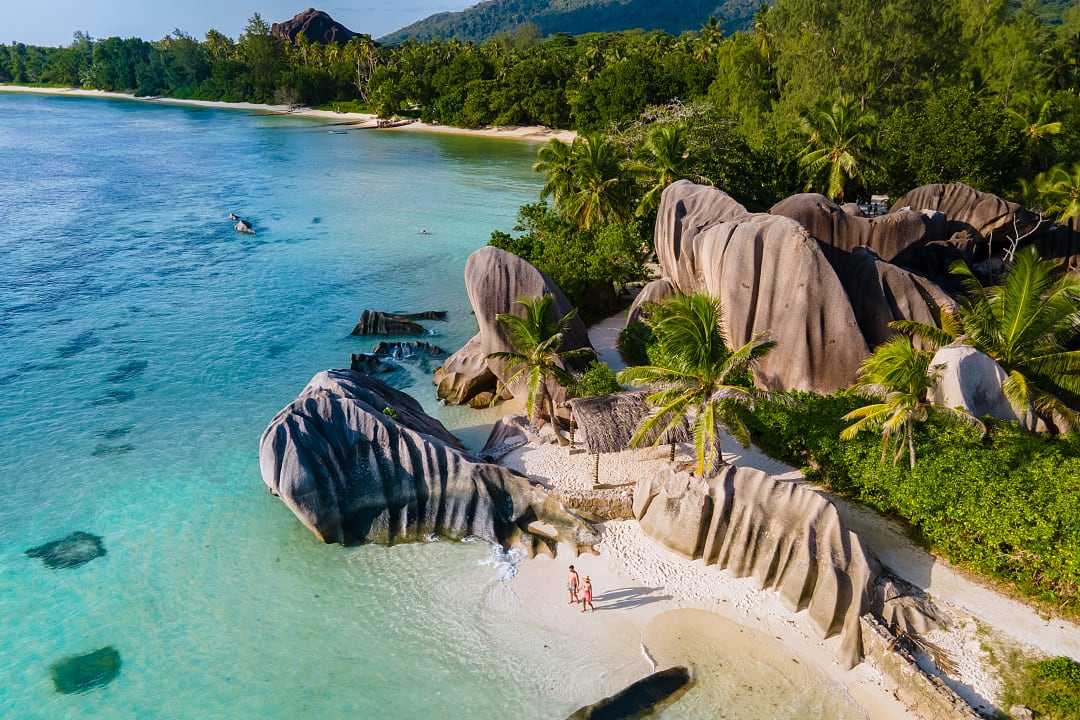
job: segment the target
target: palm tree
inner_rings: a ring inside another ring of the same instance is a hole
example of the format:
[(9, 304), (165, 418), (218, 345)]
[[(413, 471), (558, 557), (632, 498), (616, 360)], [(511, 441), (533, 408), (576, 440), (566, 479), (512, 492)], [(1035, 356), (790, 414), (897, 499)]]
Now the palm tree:
[(1042, 178), (1040, 187), (1048, 206), (1049, 211), (1057, 214), (1058, 222), (1065, 223), (1080, 217), (1080, 162), (1073, 164), (1072, 169), (1066, 169), (1064, 165), (1058, 165), (1047, 172)]
[(802, 119), (802, 132), (807, 138), (807, 145), (797, 159), (807, 178), (806, 189), (821, 188), (826, 195), (838, 202), (843, 202), (846, 185), (852, 181), (863, 182), (863, 170), (871, 164), (872, 130), (876, 123), (874, 113), (861, 111), (855, 102), (845, 97), (832, 103), (830, 109), (822, 109)]
[(1008, 108), (1008, 113), (1020, 122), (1024, 133), (1029, 142), (1036, 143), (1049, 136), (1060, 134), (1063, 129), (1063, 122), (1052, 120), (1052, 102), (1049, 96), (1033, 94), (1022, 96), (1020, 104), (1024, 111), (1022, 112), (1012, 107)]
[(555, 418), (553, 402), (546, 382), (551, 379), (564, 387), (574, 385), (575, 379), (565, 368), (565, 362), (588, 355), (591, 351), (587, 349), (565, 351), (561, 349), (565, 336), (577, 312), (573, 309), (556, 322), (554, 319), (554, 298), (546, 293), (540, 297), (519, 299), (516, 303), (524, 309), (524, 315), (498, 314), (497, 320), (510, 340), (513, 351), (490, 353), (486, 359), (506, 362), (509, 376), (501, 385), (500, 390), (524, 380), (527, 388), (526, 407), (529, 418), (535, 424), (539, 423), (543, 412), (547, 412), (557, 438), (562, 442), (562, 436)]
[(538, 151), (537, 160), (533, 167), (533, 171), (544, 173), (546, 177), (546, 182), (541, 192), (541, 199), (552, 197), (558, 205), (562, 203), (573, 191), (575, 187), (574, 172), (574, 157), (572, 145), (563, 142), (557, 139), (553, 139)]
[(631, 440), (631, 446), (639, 447), (651, 437), (655, 445), (686, 420), (693, 428), (697, 476), (702, 477), (723, 463), (718, 438), (718, 429), (724, 428), (745, 447), (750, 443), (749, 431), (739, 414), (745, 409), (753, 409), (756, 401), (765, 394), (738, 381), (776, 344), (758, 335), (732, 352), (726, 347), (722, 308), (718, 300), (704, 293), (690, 295), (677, 295), (649, 309), (649, 323), (664, 352), (656, 365), (631, 367), (619, 373), (619, 382), (626, 384), (647, 387), (653, 391), (645, 398), (654, 410), (640, 423)]
[(984, 433), (986, 429), (979, 420), (963, 410), (950, 408), (930, 401), (928, 395), (939, 379), (941, 371), (931, 366), (933, 353), (915, 348), (908, 337), (898, 336), (879, 346), (871, 356), (864, 361), (859, 371), (859, 382), (853, 387), (857, 394), (879, 401), (851, 411), (842, 419), (855, 422), (840, 433), (841, 440), (850, 440), (865, 430), (879, 430), (882, 435), (882, 463), (894, 441), (897, 441), (892, 463), (897, 463), (907, 449), (910, 467), (915, 468), (916, 458), (914, 439), (914, 426), (927, 421), (933, 411), (954, 421), (981, 427)]
[(723, 30), (715, 17), (709, 17), (707, 21), (702, 27), (698, 35), (694, 56), (697, 61), (704, 63), (708, 63), (713, 57), (723, 41)]
[[(691, 177), (690, 156), (685, 128), (681, 125), (662, 125), (652, 131), (644, 144), (646, 160), (627, 164), (627, 168), (632, 172), (648, 179), (651, 187), (639, 203), (636, 214), (640, 217), (654, 210), (659, 204), (661, 195), (668, 186), (677, 181)], [(705, 178), (694, 178), (700, 180)]]
[(942, 311), (942, 328), (911, 321), (893, 322), (894, 329), (921, 339), (932, 349), (957, 341), (973, 346), (998, 362), (1008, 375), (1001, 388), (1018, 415), (1034, 410), (1040, 416), (1058, 419), (1070, 428), (1080, 427), (1080, 416), (1071, 406), (1080, 394), (1080, 350), (1069, 350), (1066, 344), (1080, 332), (1080, 275), (1062, 272), (1054, 262), (1041, 260), (1033, 246), (1017, 252), (1013, 265), (1000, 286), (984, 287), (965, 263), (957, 263), (951, 271), (962, 277), (966, 293), (954, 311)]
[(574, 187), (564, 199), (562, 205), (570, 217), (574, 219), (581, 228), (588, 230), (607, 223), (625, 220), (627, 203), (625, 183), (621, 175), (621, 169), (613, 144), (600, 134), (590, 134), (576, 138), (572, 146)]

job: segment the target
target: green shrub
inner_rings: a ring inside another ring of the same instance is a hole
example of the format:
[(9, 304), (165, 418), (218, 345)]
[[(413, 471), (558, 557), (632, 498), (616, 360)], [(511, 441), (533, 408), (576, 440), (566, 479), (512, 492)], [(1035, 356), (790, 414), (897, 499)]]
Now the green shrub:
[(572, 396), (579, 398), (593, 397), (617, 393), (623, 389), (617, 380), (615, 372), (604, 362), (595, 359), (572, 390)]
[(770, 402), (759, 406), (749, 424), (758, 445), (771, 455), (805, 467), (808, 477), (908, 523), (920, 540), (955, 563), (1013, 585), (1016, 590), (1074, 616), (1080, 613), (1080, 472), (1080, 445), (1075, 438), (1052, 438), (1022, 431), (1015, 423), (992, 423), (987, 439), (981, 439), (978, 431), (931, 421), (917, 431), (918, 462), (914, 470), (881, 461), (880, 439), (866, 434), (848, 442), (839, 441), (843, 415), (861, 404), (860, 398), (843, 393), (825, 397), (804, 393), (791, 393), (791, 403)]
[(629, 365), (643, 365), (648, 363), (647, 347), (653, 338), (652, 330), (643, 322), (636, 320), (627, 325), (620, 333), (617, 344), (620, 354), (625, 362)]
[(1014, 678), (1007, 683), (1004, 694), (1005, 706), (1016, 704), (1027, 706), (1034, 711), (1036, 717), (1048, 720), (1080, 720), (1080, 664), (1065, 656), (1031, 662)]

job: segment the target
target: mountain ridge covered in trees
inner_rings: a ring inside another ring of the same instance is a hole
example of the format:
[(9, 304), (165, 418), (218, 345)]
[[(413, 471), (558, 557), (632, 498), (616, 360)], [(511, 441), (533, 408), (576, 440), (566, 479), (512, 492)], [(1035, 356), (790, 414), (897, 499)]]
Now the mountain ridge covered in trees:
[(502, 34), (517, 32), (532, 32), (542, 37), (562, 33), (576, 35), (594, 32), (611, 32), (635, 29), (658, 30), (674, 34), (700, 27), (711, 17), (715, 17), (723, 31), (730, 32), (745, 29), (764, 0), (486, 0), (461, 11), (437, 13), (381, 38), (380, 42), (392, 44), (407, 40), (456, 39), (467, 41), (480, 41)]

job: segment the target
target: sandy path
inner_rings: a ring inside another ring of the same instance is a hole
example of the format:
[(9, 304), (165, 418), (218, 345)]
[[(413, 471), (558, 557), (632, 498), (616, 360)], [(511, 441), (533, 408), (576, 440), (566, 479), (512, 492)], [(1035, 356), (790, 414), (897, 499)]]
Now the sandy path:
[[(167, 98), (140, 98), (128, 93), (123, 93), (73, 88), (43, 88), (13, 85), (0, 85), (0, 92), (21, 93), (120, 100), (182, 106), (224, 109), (277, 114), (355, 125), (357, 129), (374, 127), (379, 119), (376, 115), (364, 113), (345, 113), (307, 108), (293, 109), (288, 106), (242, 102), (237, 103)], [(570, 143), (576, 136), (575, 131), (555, 130), (541, 126), (515, 126), (474, 129), (416, 122), (387, 130), (413, 132), (426, 132), (536, 142), (545, 142), (554, 138)]]

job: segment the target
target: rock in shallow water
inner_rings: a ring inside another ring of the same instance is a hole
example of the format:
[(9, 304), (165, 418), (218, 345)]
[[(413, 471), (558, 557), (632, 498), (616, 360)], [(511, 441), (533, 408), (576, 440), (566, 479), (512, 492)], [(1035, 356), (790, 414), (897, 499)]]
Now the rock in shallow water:
[(76, 531), (63, 538), (26, 550), (25, 554), (32, 558), (40, 558), (47, 567), (54, 569), (79, 567), (98, 557), (106, 555), (106, 551), (101, 537), (81, 531)]
[(89, 653), (68, 657), (51, 665), (51, 675), (57, 692), (68, 694), (84, 693), (95, 688), (102, 687), (113, 681), (119, 674), (122, 664), (120, 653), (110, 645)]
[(657, 705), (666, 700), (690, 683), (691, 677), (688, 668), (681, 666), (675, 666), (652, 674), (630, 685), (614, 695), (582, 708), (571, 715), (567, 720), (628, 720), (641, 717), (651, 712)]
[(561, 506), (527, 478), (496, 465), (484, 463), (465, 452), (459, 441), (440, 423), (426, 414), (414, 399), (371, 377), (347, 370), (333, 370), (317, 374), (297, 398), (272, 420), (260, 442), (260, 466), (264, 482), (312, 532), (325, 542), (347, 544), (370, 542), (386, 544), (417, 541), (432, 533), (454, 539), (474, 535), (505, 547), (521, 543), (530, 552), (546, 549), (527, 532), (529, 524), (539, 519), (556, 528), (561, 541), (580, 547), (591, 546), (599, 539), (587, 524)]

